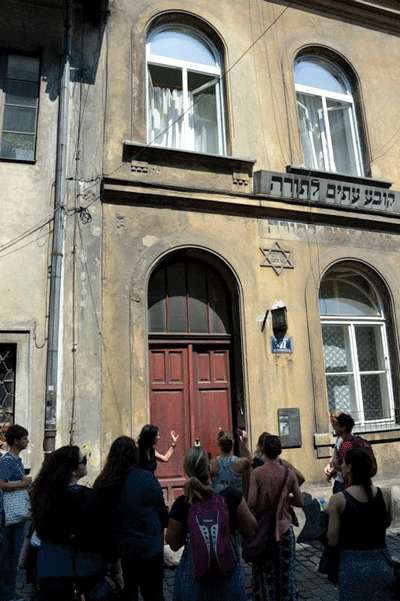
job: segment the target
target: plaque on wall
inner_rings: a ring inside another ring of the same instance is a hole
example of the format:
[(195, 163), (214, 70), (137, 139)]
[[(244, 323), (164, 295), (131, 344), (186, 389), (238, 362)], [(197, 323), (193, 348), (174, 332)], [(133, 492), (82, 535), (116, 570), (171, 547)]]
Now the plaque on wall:
[(279, 242), (274, 242), (270, 248), (260, 248), (261, 252), (263, 253), (265, 258), (261, 265), (267, 267), (272, 267), (277, 275), (280, 275), (284, 269), (293, 269), (294, 265), (291, 258), (292, 251), (282, 249)]
[(271, 348), (273, 353), (277, 354), (292, 353), (293, 351), (292, 341), (290, 337), (286, 338), (281, 338), (271, 337)]

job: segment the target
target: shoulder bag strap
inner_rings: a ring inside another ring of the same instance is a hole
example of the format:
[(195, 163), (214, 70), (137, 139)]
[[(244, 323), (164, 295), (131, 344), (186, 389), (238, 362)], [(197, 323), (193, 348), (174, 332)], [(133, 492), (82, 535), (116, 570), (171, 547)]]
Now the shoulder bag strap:
[(284, 467), (285, 471), (285, 475), (283, 483), (280, 490), (279, 494), (276, 499), (273, 506), (273, 509), (276, 513), (282, 494), (288, 478), (289, 472), (289, 470), (287, 466)]

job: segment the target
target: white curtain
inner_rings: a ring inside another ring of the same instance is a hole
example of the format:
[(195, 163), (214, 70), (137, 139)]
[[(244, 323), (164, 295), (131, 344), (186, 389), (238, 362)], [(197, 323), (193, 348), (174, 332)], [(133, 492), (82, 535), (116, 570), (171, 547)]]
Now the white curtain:
[(189, 93), (188, 102), (189, 107), (188, 114), (188, 131), (185, 132), (183, 115), (184, 111), (183, 96), (182, 90), (165, 87), (154, 86), (149, 75), (149, 128), (148, 137), (149, 143), (171, 148), (178, 148), (200, 152), (219, 154), (217, 118), (216, 95), (215, 86), (207, 93)]
[(173, 89), (161, 87), (153, 87), (149, 77), (149, 142), (154, 144), (171, 148), (180, 148), (184, 147), (183, 134), (183, 95), (182, 90)]

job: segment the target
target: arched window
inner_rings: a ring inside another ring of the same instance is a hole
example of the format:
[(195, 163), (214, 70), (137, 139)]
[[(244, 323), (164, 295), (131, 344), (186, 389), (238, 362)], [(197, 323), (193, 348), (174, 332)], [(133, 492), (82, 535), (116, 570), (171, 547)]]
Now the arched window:
[(210, 267), (194, 260), (189, 259), (161, 266), (153, 273), (149, 283), (148, 297), (149, 301), (148, 314), (149, 332), (168, 333), (211, 334), (228, 334), (230, 330), (228, 316), (228, 294), (217, 273)]
[(202, 34), (189, 26), (175, 24), (160, 26), (150, 32), (147, 43), (148, 95), (148, 140), (150, 144), (211, 154), (225, 154), (225, 131), (223, 115), (223, 100), (221, 76), (222, 72), (222, 62), (215, 45)]
[(324, 57), (309, 54), (300, 56), (296, 61), (294, 67), (294, 76), (296, 92), (302, 151), (306, 168), (324, 171), (338, 172), (349, 175), (364, 176), (365, 172), (363, 162), (356, 116), (354, 96), (350, 81), (343, 71), (335, 63)]
[(395, 416), (389, 351), (387, 325), (388, 317), (383, 296), (378, 287), (378, 282), (353, 263), (342, 263), (331, 268), (324, 277), (320, 286), (319, 305), (322, 329), (327, 392), (330, 412), (337, 408), (351, 414), (359, 427), (366, 426), (381, 427), (394, 422)]

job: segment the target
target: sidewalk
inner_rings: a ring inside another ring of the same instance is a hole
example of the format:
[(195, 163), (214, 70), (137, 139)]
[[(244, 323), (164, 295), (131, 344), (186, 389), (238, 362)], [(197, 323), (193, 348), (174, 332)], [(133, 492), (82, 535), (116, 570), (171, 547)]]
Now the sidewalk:
[[(296, 574), (299, 596), (299, 600), (316, 601), (338, 601), (338, 589), (331, 583), (327, 581), (326, 576), (319, 574), (317, 570), (321, 553), (321, 546), (316, 540), (310, 543), (296, 544)], [(387, 535), (387, 544), (390, 551), (393, 555), (400, 559), (400, 533), (399, 529), (390, 529)], [(165, 573), (165, 582), (164, 587), (165, 601), (172, 601), (174, 578), (175, 573), (174, 569), (166, 568)], [(18, 597), (24, 597), (29, 599), (31, 589), (30, 585), (25, 585), (24, 572), (20, 571), (18, 582)], [(251, 567), (245, 563), (246, 583), (249, 589), (251, 586)], [(249, 593), (248, 597), (249, 601), (253, 599)]]

